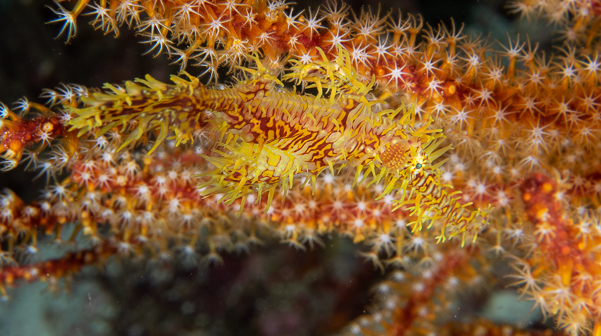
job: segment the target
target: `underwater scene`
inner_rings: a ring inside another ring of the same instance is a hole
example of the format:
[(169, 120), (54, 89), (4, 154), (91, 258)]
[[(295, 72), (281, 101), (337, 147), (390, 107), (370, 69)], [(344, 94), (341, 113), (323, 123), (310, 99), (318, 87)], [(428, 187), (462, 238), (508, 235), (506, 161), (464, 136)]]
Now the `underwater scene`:
[(459, 336), (566, 335), (601, 336), (601, 0), (383, 0), (379, 2), (328, 0), (289, 1), (279, 0), (0, 0), (0, 331), (1, 336), (156, 336), (254, 335)]

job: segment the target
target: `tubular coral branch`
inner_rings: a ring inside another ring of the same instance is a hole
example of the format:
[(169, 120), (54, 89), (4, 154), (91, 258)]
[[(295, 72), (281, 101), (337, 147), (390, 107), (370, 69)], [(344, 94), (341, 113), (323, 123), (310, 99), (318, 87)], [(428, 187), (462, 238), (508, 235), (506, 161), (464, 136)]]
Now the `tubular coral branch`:
[[(393, 315), (393, 319), (394, 323), (391, 329), (391, 334), (395, 336), (405, 336), (410, 329), (413, 323), (418, 317), (418, 315), (424, 315), (420, 306), (431, 302), (436, 293), (436, 287), (447, 280), (457, 267), (465, 266), (464, 261), (470, 259), (460, 255), (448, 255), (442, 261), (440, 267), (436, 269), (429, 277), (422, 282), (418, 280), (414, 285), (413, 292), (409, 297), (404, 307)], [(419, 287), (417, 292), (415, 287)]]
[(46, 115), (27, 120), (19, 116), (4, 106), (0, 107), (6, 111), (6, 116), (1, 121), (0, 127), (2, 137), (0, 140), (0, 152), (4, 160), (4, 166), (3, 170), (10, 170), (17, 166), (26, 148), (38, 143), (40, 145), (34, 152), (39, 153), (50, 145), (53, 139), (57, 137), (62, 137), (69, 138), (69, 134), (66, 127), (56, 115), (47, 108), (39, 104), (34, 106)]
[[(477, 257), (478, 250), (468, 252), (464, 250), (444, 249), (439, 251), (435, 261), (426, 266), (406, 266), (391, 273), (388, 279), (373, 287), (375, 307), (370, 308), (375, 312), (370, 316), (363, 316), (354, 321), (345, 331), (344, 335), (353, 335), (360, 334), (373, 336), (378, 335), (393, 335), (398, 336), (415, 334), (425, 330), (432, 331), (437, 331), (436, 322), (444, 319), (443, 315), (449, 313), (446, 308), (454, 299), (460, 288), (467, 286), (481, 286), (484, 280), (479, 273), (480, 269), (483, 265), (482, 260)], [(440, 328), (441, 333), (447, 328)]]
[(574, 222), (572, 218), (564, 212), (562, 204), (556, 198), (560, 192), (556, 183), (549, 178), (539, 173), (524, 181), (521, 187), (523, 199), (529, 219), (535, 226), (535, 233), (541, 251), (546, 251), (544, 256), (537, 253), (526, 259), (524, 268), (534, 270), (532, 274), (533, 280), (541, 284), (541, 288), (535, 287), (525, 288), (526, 293), (533, 298), (539, 297), (545, 304), (541, 304), (542, 308), (557, 316), (559, 321), (571, 334), (588, 330), (592, 330), (590, 320), (594, 321), (594, 328), (598, 328), (600, 317), (599, 313), (594, 307), (601, 298), (596, 288), (601, 275), (599, 250), (596, 246), (601, 239), (598, 229), (593, 229), (583, 235), (581, 229), (589, 229), (586, 216), (578, 218), (578, 222)]
[[(136, 158), (116, 153), (118, 133), (110, 133), (106, 147), (100, 148), (93, 142), (82, 141), (77, 151), (88, 153), (85, 157), (71, 159), (68, 164), (70, 175), (67, 179), (49, 186), (40, 202), (27, 206), (13, 193), (8, 193), (4, 198), (0, 212), (3, 217), (0, 232), (13, 248), (7, 251), (11, 257), (15, 255), (15, 250), (25, 246), (35, 246), (37, 229), (44, 228), (46, 234), (54, 234), (58, 238), (66, 223), (76, 223), (75, 232), (81, 232), (97, 244), (107, 240), (101, 233), (103, 227), (108, 224), (116, 234), (113, 239), (114, 245), (134, 243), (156, 255), (169, 254), (168, 248), (174, 240), (194, 251), (210, 243), (214, 237), (230, 231), (232, 236), (209, 248), (212, 254), (248, 248), (258, 236), (278, 235), (284, 242), (300, 249), (320, 243), (320, 236), (334, 232), (352, 237), (355, 242), (366, 241), (371, 247), (372, 262), (379, 267), (397, 262), (407, 255), (419, 258), (420, 253), (432, 254), (434, 234), (426, 231), (412, 234), (406, 226), (416, 221), (418, 217), (408, 204), (393, 212), (394, 199), (390, 194), (378, 201), (377, 197), (384, 189), (384, 185), (358, 186), (354, 191), (342, 173), (337, 176), (325, 174), (316, 180), (315, 191), (299, 178), (287, 194), (279, 192), (270, 200), (250, 195), (245, 200), (239, 199), (227, 206), (223, 201), (223, 194), (207, 197), (195, 187), (201, 180), (199, 174), (210, 170), (204, 159), (191, 150), (178, 150), (169, 154), (161, 145), (155, 153)], [(455, 234), (443, 219), (430, 222), (433, 231), (447, 230), (450, 237)], [(415, 234), (423, 242), (414, 248), (409, 248)], [(475, 221), (468, 224), (474, 226), (484, 224)], [(240, 215), (239, 219), (232, 218), (236, 212)], [(268, 212), (263, 211), (271, 200)]]
[(64, 278), (77, 273), (85, 266), (98, 264), (104, 261), (116, 253), (116, 249), (110, 248), (108, 244), (88, 250), (84, 250), (73, 253), (69, 253), (65, 256), (59, 259), (46, 261), (31, 265), (23, 266), (15, 266), (3, 268), (0, 274), (0, 294), (7, 297), (6, 287), (13, 287), (23, 282), (46, 281), (54, 285), (59, 279)]

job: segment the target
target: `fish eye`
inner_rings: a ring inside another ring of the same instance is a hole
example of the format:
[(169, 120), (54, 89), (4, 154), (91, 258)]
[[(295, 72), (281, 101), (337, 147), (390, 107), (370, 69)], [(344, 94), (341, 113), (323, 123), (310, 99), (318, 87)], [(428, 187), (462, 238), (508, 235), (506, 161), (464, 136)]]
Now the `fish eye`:
[(422, 168), (422, 164), (421, 163), (417, 163), (415, 167), (417, 169), (421, 169)]

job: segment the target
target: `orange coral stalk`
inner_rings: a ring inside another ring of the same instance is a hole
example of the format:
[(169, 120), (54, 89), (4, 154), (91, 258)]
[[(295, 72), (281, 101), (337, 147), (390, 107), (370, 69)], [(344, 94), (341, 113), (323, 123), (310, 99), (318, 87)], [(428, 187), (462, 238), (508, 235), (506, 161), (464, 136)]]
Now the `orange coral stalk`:
[(540, 251), (545, 251), (544, 255), (539, 252), (526, 259), (525, 269), (532, 270), (531, 288), (526, 288), (533, 298), (539, 297), (541, 308), (558, 316), (559, 324), (572, 333), (591, 329), (591, 322), (600, 319), (599, 311), (593, 307), (601, 300), (597, 287), (601, 274), (601, 267), (598, 262), (601, 255), (596, 247), (601, 241), (601, 235), (597, 229), (591, 229), (586, 222), (587, 216), (580, 217), (576, 221), (564, 211), (564, 207), (558, 199), (560, 194), (557, 183), (539, 172), (521, 184), (522, 196), (529, 219), (535, 226), (535, 231)]

